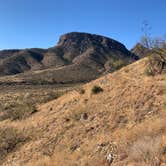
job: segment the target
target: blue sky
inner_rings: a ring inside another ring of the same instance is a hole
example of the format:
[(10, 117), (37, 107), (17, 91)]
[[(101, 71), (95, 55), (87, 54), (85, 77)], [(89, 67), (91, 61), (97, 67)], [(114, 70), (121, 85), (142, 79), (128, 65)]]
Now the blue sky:
[(127, 48), (131, 48), (136, 42), (138, 42), (142, 34), (141, 27), (143, 20), (148, 20), (152, 28), (151, 32), (153, 36), (161, 36), (166, 34), (166, 0), (0, 0), (0, 49), (23, 48), (38, 47), (47, 48), (55, 45), (60, 35), (69, 32), (77, 31), (80, 32), (86, 32), (104, 35), (110, 37), (119, 41), (126, 45)]

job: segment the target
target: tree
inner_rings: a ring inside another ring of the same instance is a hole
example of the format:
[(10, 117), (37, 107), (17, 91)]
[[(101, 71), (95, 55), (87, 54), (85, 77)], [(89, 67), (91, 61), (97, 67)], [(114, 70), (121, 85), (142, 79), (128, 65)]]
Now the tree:
[(158, 37), (152, 38), (150, 32), (151, 28), (148, 22), (146, 21), (144, 21), (142, 27), (143, 36), (141, 38), (141, 43), (142, 45), (150, 50), (150, 55), (148, 56), (148, 60), (147, 69), (146, 69), (148, 74), (153, 75), (159, 74), (166, 73), (166, 40), (165, 42), (164, 38)]
[(141, 30), (143, 34), (141, 38), (140, 44), (141, 43), (145, 48), (149, 48), (150, 50), (151, 46), (151, 43), (152, 45), (151, 40), (151, 32), (150, 34), (151, 28), (147, 20), (144, 20), (142, 24)]

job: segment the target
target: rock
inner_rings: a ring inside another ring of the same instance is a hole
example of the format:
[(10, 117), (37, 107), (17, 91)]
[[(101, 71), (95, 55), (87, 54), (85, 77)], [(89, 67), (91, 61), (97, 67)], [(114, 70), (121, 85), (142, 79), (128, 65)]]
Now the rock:
[(88, 118), (88, 114), (86, 113), (82, 113), (81, 116), (81, 120), (87, 120)]
[(110, 153), (106, 156), (107, 166), (110, 166), (112, 163), (114, 158), (113, 154)]
[(70, 151), (73, 152), (78, 148), (80, 147), (80, 146), (76, 144), (77, 145), (73, 145), (70, 147)]

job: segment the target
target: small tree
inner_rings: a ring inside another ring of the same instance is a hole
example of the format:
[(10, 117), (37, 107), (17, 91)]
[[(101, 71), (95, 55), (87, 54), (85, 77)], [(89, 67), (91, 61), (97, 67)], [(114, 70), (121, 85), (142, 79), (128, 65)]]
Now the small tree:
[(144, 20), (142, 24), (141, 30), (143, 34), (141, 38), (141, 39), (140, 43), (146, 48), (150, 49), (151, 47), (152, 42), (151, 37), (151, 33), (150, 32), (151, 28), (147, 20)]
[(144, 20), (142, 28), (143, 36), (141, 38), (141, 43), (142, 45), (150, 50), (150, 55), (148, 56), (148, 60), (146, 72), (148, 75), (152, 75), (161, 74), (166, 72), (166, 41), (162, 38), (152, 38), (150, 33), (151, 27), (150, 27), (148, 22)]

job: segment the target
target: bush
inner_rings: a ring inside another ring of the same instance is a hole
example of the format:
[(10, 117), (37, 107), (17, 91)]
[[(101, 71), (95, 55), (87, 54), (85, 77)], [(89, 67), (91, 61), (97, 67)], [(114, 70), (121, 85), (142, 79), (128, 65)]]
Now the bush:
[(84, 94), (85, 93), (85, 89), (80, 88), (79, 90), (78, 88), (78, 91), (80, 94)]
[(103, 91), (103, 89), (99, 86), (94, 86), (91, 91), (92, 91), (93, 94), (97, 94)]
[(8, 154), (9, 153), (13, 151), (20, 145), (24, 143), (28, 139), (22, 135), (19, 131), (13, 128), (5, 127), (7, 128), (0, 128), (0, 160), (4, 159)]
[(140, 139), (135, 142), (134, 143), (130, 149), (130, 155), (129, 153), (130, 158), (136, 162), (143, 162), (147, 164), (148, 165), (154, 166), (158, 166), (160, 161), (159, 158), (161, 152), (162, 154), (162, 148), (160, 142), (160, 137), (153, 137), (147, 136)]
[(37, 109), (35, 108), (36, 107), (30, 104), (27, 104), (23, 103), (25, 104), (15, 104), (14, 107), (9, 109), (5, 110), (0, 118), (1, 118), (1, 120), (9, 119), (14, 120), (19, 120), (24, 119), (28, 117), (34, 113), (37, 112)]
[(155, 49), (152, 53), (148, 58), (147, 65), (147, 67), (145, 71), (146, 74), (152, 76), (160, 74), (166, 73), (166, 48), (162, 48), (158, 49)]
[(116, 70), (117, 70), (123, 67), (124, 66), (128, 65), (127, 64), (124, 60), (119, 60), (121, 59), (117, 60), (116, 61), (112, 63), (113, 68)]

